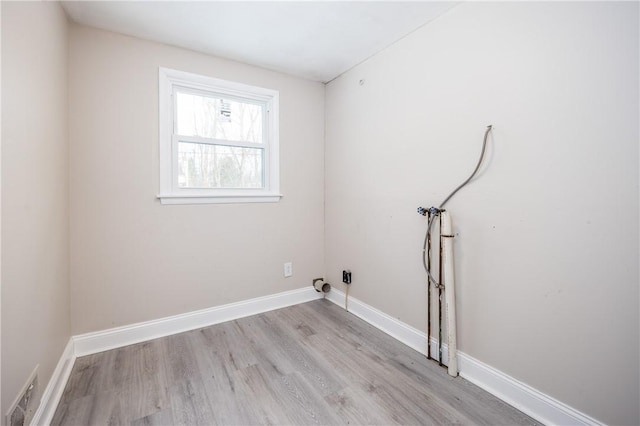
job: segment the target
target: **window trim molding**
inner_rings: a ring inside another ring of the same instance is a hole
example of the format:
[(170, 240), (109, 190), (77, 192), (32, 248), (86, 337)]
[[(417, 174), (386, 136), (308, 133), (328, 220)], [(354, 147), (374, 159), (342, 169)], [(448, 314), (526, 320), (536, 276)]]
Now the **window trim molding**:
[[(279, 95), (278, 91), (191, 73), (167, 68), (159, 67), (159, 88), (158, 92), (159, 116), (159, 165), (160, 191), (157, 197), (162, 204), (186, 204), (278, 202), (282, 196), (279, 191)], [(267, 144), (265, 146), (265, 158), (264, 188), (260, 189), (218, 189), (176, 188), (174, 181), (176, 170), (174, 150), (175, 142), (174, 128), (175, 124), (175, 113), (173, 91), (175, 86), (256, 101), (265, 104)]]

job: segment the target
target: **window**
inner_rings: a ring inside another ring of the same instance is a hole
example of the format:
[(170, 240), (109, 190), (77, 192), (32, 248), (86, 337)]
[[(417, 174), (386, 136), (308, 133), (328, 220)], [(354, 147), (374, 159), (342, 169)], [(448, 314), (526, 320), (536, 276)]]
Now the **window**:
[(159, 69), (160, 200), (164, 204), (279, 202), (278, 100), (278, 91), (271, 90), (164, 68)]

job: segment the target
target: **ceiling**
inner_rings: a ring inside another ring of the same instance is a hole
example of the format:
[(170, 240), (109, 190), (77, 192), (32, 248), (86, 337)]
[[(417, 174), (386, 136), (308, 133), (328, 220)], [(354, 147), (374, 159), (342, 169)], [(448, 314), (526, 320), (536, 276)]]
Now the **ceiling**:
[(61, 3), (71, 19), (77, 23), (198, 51), (322, 82), (328, 82), (368, 58), (455, 6), (457, 2), (408, 1), (208, 1), (66, 1)]

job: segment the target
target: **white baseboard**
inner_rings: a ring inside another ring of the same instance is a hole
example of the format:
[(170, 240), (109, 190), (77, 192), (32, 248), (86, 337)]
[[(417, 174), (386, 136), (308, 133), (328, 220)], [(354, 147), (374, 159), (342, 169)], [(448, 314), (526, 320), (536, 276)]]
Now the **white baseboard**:
[[(603, 423), (525, 384), (502, 372), (458, 350), (458, 361), (460, 376), (480, 387), (533, 418), (547, 425), (603, 425)], [(425, 333), (406, 324), (401, 321), (382, 312), (353, 297), (349, 297), (348, 306), (349, 312), (355, 315), (404, 344), (421, 353), (426, 353), (427, 338)], [(345, 307), (345, 293), (332, 288), (325, 298), (343, 308)], [(432, 354), (438, 354), (438, 340), (431, 336), (430, 342)], [(443, 360), (445, 364), (448, 357), (447, 346), (443, 343)]]
[(534, 388), (464, 353), (458, 351), (458, 362), (461, 376), (542, 423), (548, 425), (582, 425), (600, 426), (604, 425), (597, 420)]
[(75, 355), (79, 357), (149, 340), (220, 323), (322, 298), (322, 294), (315, 291), (312, 286), (304, 288), (275, 294), (173, 316), (85, 334), (74, 336), (75, 350)]
[(31, 426), (49, 425), (55, 413), (55, 411), (61, 398), (75, 361), (74, 342), (72, 336), (66, 346), (59, 360), (51, 378), (43, 393), (38, 407), (31, 422)]

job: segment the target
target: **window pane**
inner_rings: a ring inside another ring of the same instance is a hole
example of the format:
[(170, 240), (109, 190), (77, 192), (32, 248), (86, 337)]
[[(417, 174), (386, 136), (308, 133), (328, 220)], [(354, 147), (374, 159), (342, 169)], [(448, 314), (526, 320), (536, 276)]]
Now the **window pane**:
[(262, 143), (262, 106), (233, 100), (178, 92), (176, 97), (177, 107), (177, 134), (182, 135), (221, 139), (233, 141), (243, 141), (257, 143)]
[(178, 184), (180, 188), (264, 188), (263, 178), (264, 150), (262, 149), (180, 142), (178, 150)]

